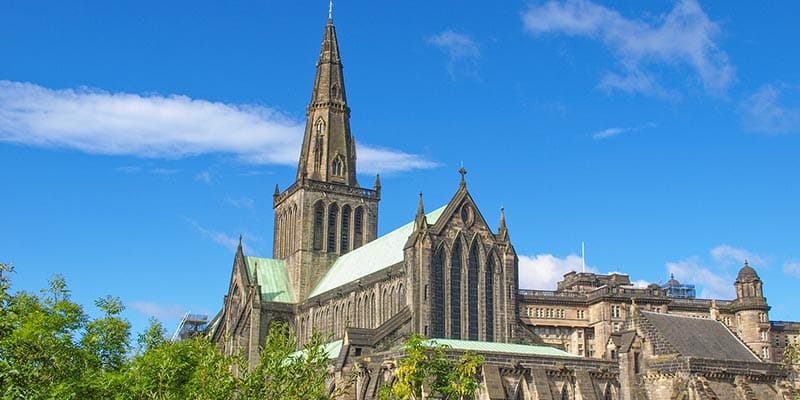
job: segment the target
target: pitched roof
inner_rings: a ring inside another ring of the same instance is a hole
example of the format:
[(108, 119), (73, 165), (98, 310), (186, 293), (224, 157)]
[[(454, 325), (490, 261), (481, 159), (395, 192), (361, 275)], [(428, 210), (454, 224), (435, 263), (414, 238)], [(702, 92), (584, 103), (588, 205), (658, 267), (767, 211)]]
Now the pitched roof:
[(245, 256), (244, 258), (247, 269), (248, 277), (252, 283), (254, 273), (257, 264), (257, 277), (261, 290), (262, 299), (266, 301), (284, 303), (295, 303), (295, 299), (291, 287), (285, 262), (282, 260)]
[(663, 314), (645, 311), (641, 311), (642, 315), (653, 325), (661, 336), (665, 339), (683, 356), (710, 359), (753, 362), (760, 361), (737, 337), (720, 322), (715, 320), (690, 317), (671, 314)]
[[(309, 295), (309, 299), (358, 279), (392, 266), (404, 260), (403, 247), (414, 230), (414, 223), (413, 221), (374, 240), (338, 258)], [(426, 218), (429, 224), (435, 224), (444, 211), (446, 207), (442, 207), (427, 214)]]
[(466, 350), (479, 353), (485, 353), (490, 352), (497, 353), (544, 356), (575, 357), (580, 357), (553, 347), (546, 346), (491, 342), (448, 339), (441, 339), (437, 338), (428, 340), (427, 343), (431, 345), (436, 344), (444, 345), (456, 350)]

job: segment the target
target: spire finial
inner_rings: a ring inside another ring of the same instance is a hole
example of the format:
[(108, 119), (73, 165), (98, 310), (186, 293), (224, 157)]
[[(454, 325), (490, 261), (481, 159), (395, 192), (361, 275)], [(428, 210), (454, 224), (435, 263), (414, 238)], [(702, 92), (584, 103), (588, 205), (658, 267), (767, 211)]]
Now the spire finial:
[(240, 232), (239, 239), (238, 248), (241, 249), (242, 247), (242, 235)]
[(461, 176), (461, 179), (460, 184), (462, 187), (466, 185), (465, 176), (467, 174), (467, 170), (464, 167), (462, 162), (462, 165), (458, 172)]
[(329, 0), (329, 20), (332, 20), (333, 1), (331, 0)]
[(745, 259), (744, 264), (745, 267), (749, 267), (749, 263), (747, 259)]

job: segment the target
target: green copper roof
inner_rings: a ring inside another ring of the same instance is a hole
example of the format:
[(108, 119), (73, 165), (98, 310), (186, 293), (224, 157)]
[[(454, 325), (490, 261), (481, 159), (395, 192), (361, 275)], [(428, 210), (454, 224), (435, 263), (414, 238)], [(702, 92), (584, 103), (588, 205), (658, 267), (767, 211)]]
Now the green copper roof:
[(577, 356), (553, 347), (545, 346), (490, 342), (449, 339), (437, 339), (428, 339), (427, 344), (435, 344), (445, 345), (457, 350), (465, 350), (477, 353), (485, 353), (489, 352), (496, 353), (544, 356), (577, 357)]
[[(403, 247), (414, 230), (414, 222), (409, 223), (354, 250), (339, 257), (320, 281), (316, 288), (310, 293), (309, 298), (319, 295), (343, 285), (401, 262), (404, 260)], [(445, 210), (444, 206), (432, 212), (427, 214), (426, 218), (429, 224), (434, 224)]]
[(295, 301), (292, 291), (285, 262), (282, 260), (269, 259), (249, 256), (244, 256), (245, 262), (247, 267), (248, 277), (253, 281), (253, 274), (257, 264), (258, 282), (261, 288), (262, 300), (267, 301), (285, 303), (294, 303)]
[[(328, 360), (332, 360), (338, 358), (341, 352), (343, 345), (343, 341), (344, 340), (340, 339), (335, 341), (327, 343), (322, 345), (323, 351), (326, 353)], [(307, 355), (306, 349), (302, 349), (293, 353), (288, 357), (300, 357), (304, 359)]]

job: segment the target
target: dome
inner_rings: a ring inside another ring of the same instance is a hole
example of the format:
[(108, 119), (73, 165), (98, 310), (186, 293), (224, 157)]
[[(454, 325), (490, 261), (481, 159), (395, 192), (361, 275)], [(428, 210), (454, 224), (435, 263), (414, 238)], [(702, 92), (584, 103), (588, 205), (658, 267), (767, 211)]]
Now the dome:
[(746, 260), (744, 265), (739, 271), (737, 278), (738, 281), (747, 280), (759, 279), (759, 278), (755, 270), (752, 267), (751, 268)]
[(664, 287), (670, 288), (671, 287), (676, 287), (680, 286), (680, 282), (674, 278), (674, 274), (670, 274), (670, 279), (665, 283)]

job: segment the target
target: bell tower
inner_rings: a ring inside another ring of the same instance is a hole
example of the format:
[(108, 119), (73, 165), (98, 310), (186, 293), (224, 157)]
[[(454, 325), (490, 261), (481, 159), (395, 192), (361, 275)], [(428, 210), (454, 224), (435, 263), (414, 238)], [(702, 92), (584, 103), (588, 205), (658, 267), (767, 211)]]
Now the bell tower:
[(273, 258), (285, 260), (294, 292), (298, 301), (304, 300), (338, 256), (348, 252), (376, 238), (377, 232), (378, 203), (380, 199), (380, 181), (378, 176), (372, 189), (360, 188), (356, 176), (356, 146), (350, 128), (350, 110), (348, 106), (338, 40), (330, 12), (322, 41), (311, 98), (306, 114), (307, 118), (295, 182), (282, 192), (276, 187), (273, 201), (274, 217)]

